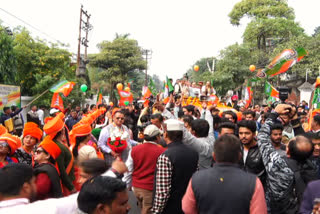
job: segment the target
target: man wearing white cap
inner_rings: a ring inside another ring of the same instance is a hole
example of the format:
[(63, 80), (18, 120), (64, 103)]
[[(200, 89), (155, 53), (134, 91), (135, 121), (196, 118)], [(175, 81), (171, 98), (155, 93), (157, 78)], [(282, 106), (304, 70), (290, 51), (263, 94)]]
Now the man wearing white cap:
[(152, 213), (166, 213), (171, 214), (173, 213), (178, 214), (183, 213), (181, 201), (187, 187), (189, 180), (194, 172), (196, 171), (198, 163), (198, 153), (192, 149), (183, 144), (182, 143), (184, 123), (174, 119), (165, 120), (165, 127), (164, 138), (169, 148), (162, 154), (158, 158), (156, 167), (154, 191), (153, 207), (151, 208)]
[(126, 163), (129, 172), (125, 176), (123, 179), (127, 184), (128, 187), (130, 187), (132, 182), (133, 191), (138, 201), (142, 214), (146, 214), (151, 213), (152, 201), (153, 188), (154, 180), (154, 174), (158, 157), (166, 150), (159, 145), (161, 138), (161, 133), (158, 127), (154, 125), (150, 125), (145, 128), (144, 133), (144, 140), (143, 144), (133, 147), (131, 151), (128, 156)]

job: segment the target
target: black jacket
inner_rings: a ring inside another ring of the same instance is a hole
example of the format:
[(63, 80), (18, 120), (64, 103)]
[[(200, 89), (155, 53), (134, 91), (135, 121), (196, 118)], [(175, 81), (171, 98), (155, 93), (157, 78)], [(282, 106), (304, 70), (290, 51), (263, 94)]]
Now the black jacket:
[[(265, 169), (260, 151), (259, 150), (258, 144), (256, 144), (256, 145), (250, 148), (247, 155), (245, 163), (244, 162), (242, 157), (239, 164), (244, 171), (252, 173), (259, 177), (259, 178), (265, 188), (266, 180), (266, 174)], [(242, 150), (243, 152), (243, 148), (242, 146)]]

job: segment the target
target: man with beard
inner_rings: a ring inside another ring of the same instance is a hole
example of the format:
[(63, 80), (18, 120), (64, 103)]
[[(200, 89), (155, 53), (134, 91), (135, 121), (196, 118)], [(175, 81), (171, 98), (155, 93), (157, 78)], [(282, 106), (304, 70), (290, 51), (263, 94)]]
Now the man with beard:
[(27, 204), (35, 200), (36, 194), (36, 186), (35, 179), (32, 168), (28, 165), (23, 163), (18, 163), (16, 164), (11, 164), (7, 165), (0, 170), (0, 183), (3, 185), (0, 185), (0, 196), (1, 200), (0, 205), (0, 209), (12, 207), (23, 204)]
[(242, 144), (242, 147), (243, 157), (240, 161), (240, 165), (243, 166), (243, 169), (248, 172), (252, 173), (258, 176), (264, 186), (265, 184), (265, 177), (266, 179), (265, 169), (262, 160), (261, 154), (260, 154), (256, 139), (256, 123), (253, 121), (247, 120), (243, 120), (238, 123), (239, 133), (239, 138)]
[(276, 123), (272, 125), (270, 129), (271, 133), (270, 137), (272, 145), (273, 145), (276, 150), (280, 155), (281, 156), (286, 156), (286, 147), (282, 142), (282, 134), (283, 128), (282, 124), (278, 123)]

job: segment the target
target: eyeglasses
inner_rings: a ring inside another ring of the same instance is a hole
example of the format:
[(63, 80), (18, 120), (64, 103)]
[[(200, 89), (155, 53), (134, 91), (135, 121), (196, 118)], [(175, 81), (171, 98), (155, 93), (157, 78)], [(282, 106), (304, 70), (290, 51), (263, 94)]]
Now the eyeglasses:
[(40, 154), (45, 152), (43, 150), (39, 150), (39, 149), (35, 151), (35, 154)]
[(124, 120), (124, 118), (122, 117), (118, 117), (115, 119), (120, 120)]
[(10, 145), (6, 142), (3, 142), (1, 143), (0, 144), (0, 148), (10, 147), (8, 146)]

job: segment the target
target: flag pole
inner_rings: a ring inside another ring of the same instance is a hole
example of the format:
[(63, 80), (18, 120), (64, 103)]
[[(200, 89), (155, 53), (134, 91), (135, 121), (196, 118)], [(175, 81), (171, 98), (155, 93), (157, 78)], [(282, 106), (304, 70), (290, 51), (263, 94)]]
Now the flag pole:
[(26, 105), (24, 106), (26, 107), (30, 105), (35, 101), (41, 97), (42, 96), (50, 90), (48, 89), (46, 90), (35, 98), (30, 102)]

